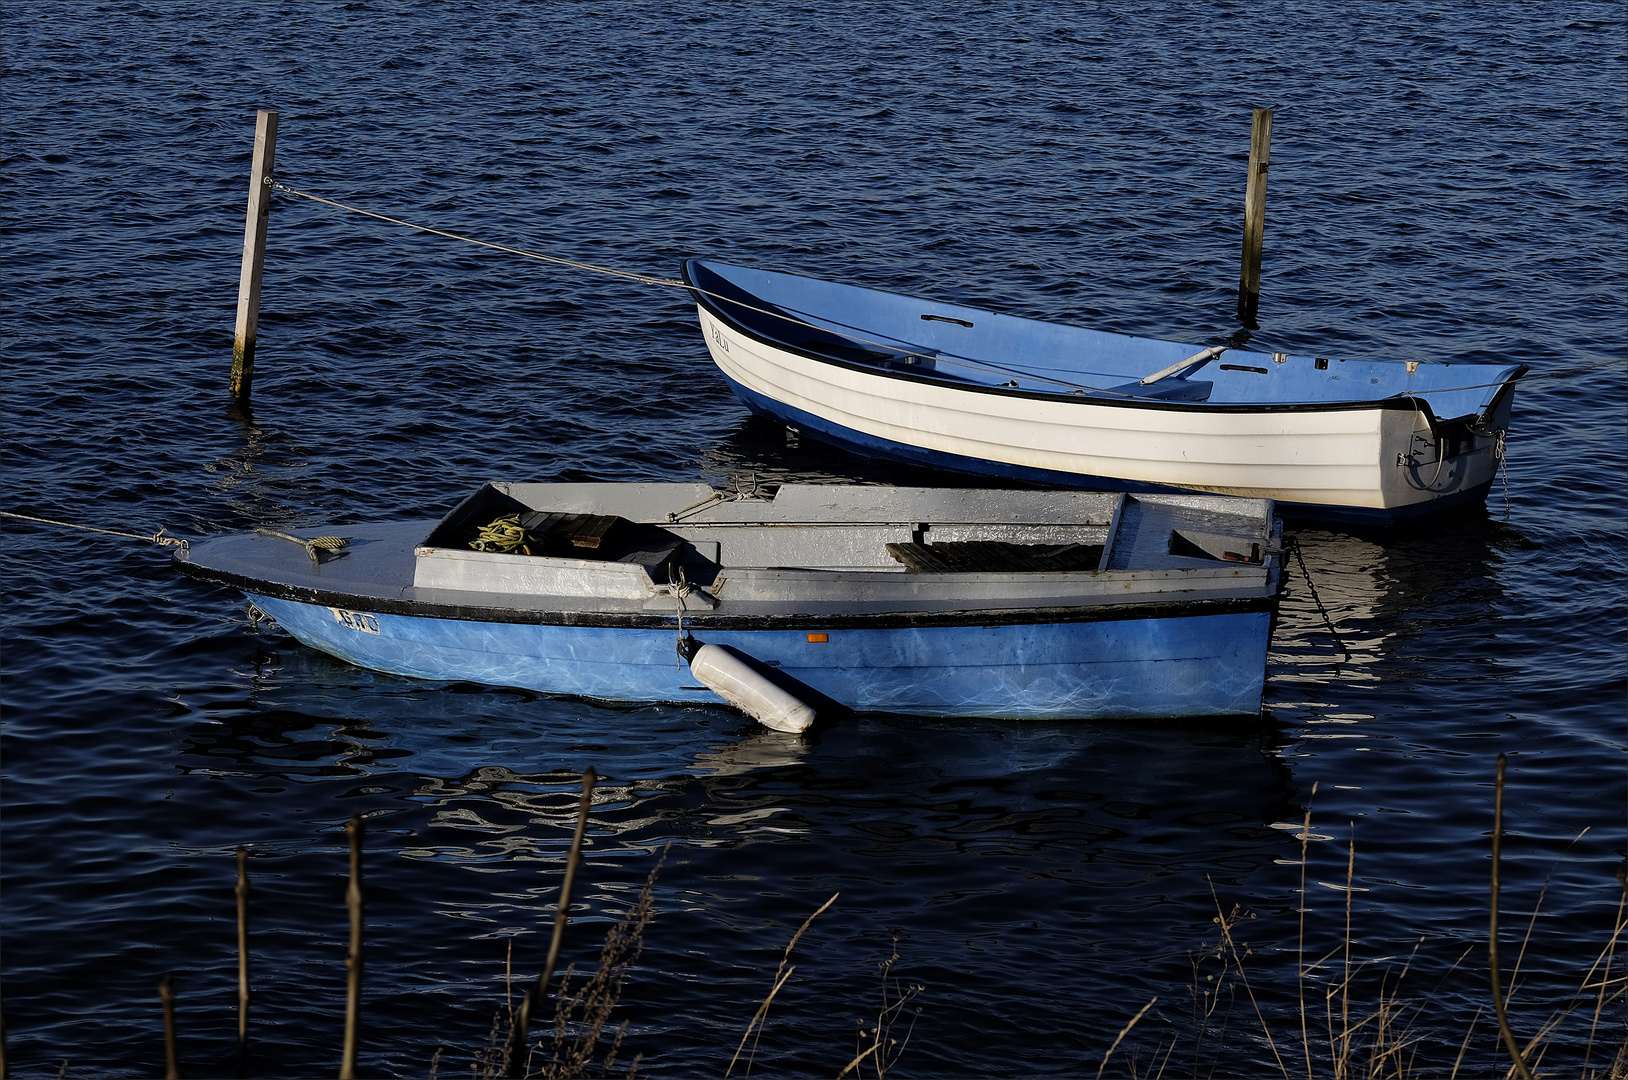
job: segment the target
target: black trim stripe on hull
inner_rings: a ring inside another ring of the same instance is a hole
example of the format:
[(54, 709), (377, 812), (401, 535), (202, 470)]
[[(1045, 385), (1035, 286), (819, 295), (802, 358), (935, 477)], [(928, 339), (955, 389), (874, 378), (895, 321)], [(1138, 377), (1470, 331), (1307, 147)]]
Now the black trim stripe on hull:
[[(1241, 598), (1152, 601), (1144, 603), (942, 611), (858, 613), (790, 613), (782, 615), (736, 615), (686, 611), (683, 616), (684, 627), (699, 630), (795, 630), (815, 626), (821, 629), (878, 629), (983, 626), (1141, 620), (1276, 611), (1276, 595)], [(678, 613), (527, 610), (476, 605), (438, 604), (293, 586), (210, 569), (177, 559), (176, 567), (189, 577), (242, 592), (312, 605), (373, 613), (458, 621), (637, 629), (674, 629), (678, 625)]]

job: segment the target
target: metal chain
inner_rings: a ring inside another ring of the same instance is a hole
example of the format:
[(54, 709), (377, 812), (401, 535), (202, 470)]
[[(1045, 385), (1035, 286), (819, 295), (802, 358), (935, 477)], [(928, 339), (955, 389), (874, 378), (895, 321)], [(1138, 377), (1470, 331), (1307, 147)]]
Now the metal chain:
[(1506, 432), (1502, 428), (1494, 430), (1495, 439), (1494, 454), (1499, 463), (1499, 467), (1502, 483), (1504, 509), (1503, 520), (1507, 524), (1509, 517), (1509, 493), (1507, 459)]
[[(1285, 547), (1292, 549), (1307, 584), (1315, 605), (1335, 643), (1341, 650), (1344, 661), (1349, 662), (1351, 654), (1336, 630), (1330, 616), (1323, 603), (1304, 559), (1298, 537), (1289, 537), (1285, 543)], [(1336, 664), (1336, 674), (1338, 674), (1338, 664)]]

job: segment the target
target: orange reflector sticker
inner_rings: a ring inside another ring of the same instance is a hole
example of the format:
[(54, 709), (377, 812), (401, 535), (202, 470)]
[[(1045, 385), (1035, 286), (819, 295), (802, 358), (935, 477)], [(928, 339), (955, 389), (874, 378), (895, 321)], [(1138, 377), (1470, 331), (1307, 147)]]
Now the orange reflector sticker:
[(807, 635), (807, 641), (810, 643), (824, 643), (828, 642), (828, 634), (823, 632), (809, 632)]

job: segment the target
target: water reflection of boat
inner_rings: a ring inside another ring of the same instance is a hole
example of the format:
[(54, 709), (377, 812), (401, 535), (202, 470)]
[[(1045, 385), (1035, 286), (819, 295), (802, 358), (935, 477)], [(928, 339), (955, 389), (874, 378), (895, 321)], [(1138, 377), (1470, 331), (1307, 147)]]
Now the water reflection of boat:
[(695, 754), (689, 771), (715, 777), (737, 776), (765, 769), (782, 768), (799, 764), (807, 758), (809, 750), (808, 738), (789, 733), (767, 730), (732, 742), (719, 744)]
[(1267, 706), (1278, 717), (1320, 726), (1308, 738), (1351, 738), (1370, 715), (1347, 704), (1353, 694), (1330, 694), (1331, 684), (1392, 682), (1409, 688), (1439, 672), (1463, 671), (1467, 657), (1498, 655), (1499, 612), (1507, 608), (1501, 566), (1507, 550), (1532, 546), (1519, 533), (1479, 513), (1442, 521), (1428, 535), (1385, 535), (1383, 539), (1311, 529), (1294, 530), (1290, 535), (1304, 560), (1306, 574), (1292, 557), (1270, 651)]

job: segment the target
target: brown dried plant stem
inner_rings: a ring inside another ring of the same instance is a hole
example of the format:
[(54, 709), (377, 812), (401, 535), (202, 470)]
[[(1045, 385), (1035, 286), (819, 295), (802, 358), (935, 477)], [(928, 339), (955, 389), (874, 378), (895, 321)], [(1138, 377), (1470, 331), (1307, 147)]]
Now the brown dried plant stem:
[(248, 1025), (250, 1000), (249, 987), (248, 916), (249, 884), (247, 874), (247, 851), (241, 844), (237, 849), (237, 884), (236, 889), (238, 954), (238, 1076), (247, 1077)]
[[(796, 967), (788, 967), (789, 958), (793, 949), (803, 934), (817, 917), (829, 908), (841, 894), (837, 892), (807, 918), (788, 943), (778, 967), (769, 993), (752, 1018), (724, 1075), (726, 1080), (731, 1074), (749, 1038), (752, 1038), (754, 1030), (761, 1036), (762, 1025), (773, 999), (789, 979)], [(752, 1053), (747, 1064), (748, 1075), (757, 1044), (754, 1040)], [(862, 1054), (850, 1068), (866, 1055)]]
[[(1313, 1074), (1305, 1002), (1305, 918), (1309, 905), (1309, 895), (1306, 888), (1308, 847), (1311, 829), (1311, 809), (1309, 804), (1305, 812), (1301, 836), (1299, 925), (1297, 949), (1297, 985), (1303, 1049), (1308, 1080), (1312, 1080)], [(1311, 800), (1315, 799), (1319, 783), (1314, 781), (1311, 791)]]
[(1125, 1036), (1159, 999), (1155, 996), (1122, 1028), (1105, 1054), (1095, 1076), (1100, 1078), (1111, 1056)]
[(1349, 1021), (1351, 922), (1354, 874), (1354, 821), (1349, 823), (1350, 833), (1345, 893), (1345, 925), (1341, 995), (1341, 1009), (1342, 1029), (1339, 1060), (1336, 1064), (1336, 1076), (1342, 1078), (1349, 1075), (1349, 1065), (1352, 1030)]
[(360, 816), (355, 814), (345, 826), (350, 842), (350, 876), (347, 891), (347, 903), (350, 919), (350, 944), (346, 963), (348, 972), (344, 1037), (340, 1080), (354, 1080), (356, 1073), (356, 1062), (358, 1043), (359, 1009), (362, 968), (362, 924), (363, 911), (361, 851), (365, 827)]
[(1231, 933), (1231, 928), (1239, 915), (1236, 906), (1231, 916), (1223, 912), (1213, 882), (1208, 881), (1217, 912), (1216, 923), (1220, 927), (1221, 939), (1220, 955), (1230, 954), (1233, 964), (1281, 1073), (1287, 1078), (1288, 1073), (1248, 979), (1243, 963), (1243, 955)]
[(599, 777), (591, 766), (582, 773), (582, 788), (576, 825), (558, 901), (549, 952), (534, 988), (523, 997), (518, 1016), (512, 1024), (507, 1056), (507, 1077), (522, 1077), (525, 1071), (525, 1048), (532, 1014), (545, 999), (561, 950), (565, 928), (569, 918), (570, 897), (581, 855), (593, 791)]
[(174, 1004), (175, 996), (171, 975), (166, 974), (159, 983), (158, 992), (163, 1009), (166, 1062), (166, 1080), (179, 1080), (180, 1075), (176, 1044)]
[[(1598, 993), (1589, 1031), (1589, 1038), (1583, 1064), (1585, 1074), (1592, 1054), (1600, 1017), (1608, 1000), (1607, 988), (1613, 983), (1611, 972), (1617, 945), (1628, 925), (1623, 915), (1628, 908), (1628, 875), (1620, 865), (1616, 874), (1621, 890), (1613, 924), (1613, 933), (1604, 951), (1596, 959), (1585, 977), (1584, 988), (1588, 988), (1590, 980), (1594, 980), (1598, 971)], [(1613, 998), (1620, 996), (1623, 992), (1620, 988), (1608, 997)], [(1623, 982), (1620, 976), (1615, 982)]]
[(1500, 985), (1499, 933), (1498, 926), (1500, 899), (1500, 870), (1503, 798), (1507, 760), (1501, 752), (1496, 760), (1495, 802), (1491, 852), (1490, 915), (1489, 938), (1489, 962), (1492, 994), (1495, 1013), (1502, 1039), (1522, 1080), (1533, 1080), (1507, 1019), (1504, 997)]

